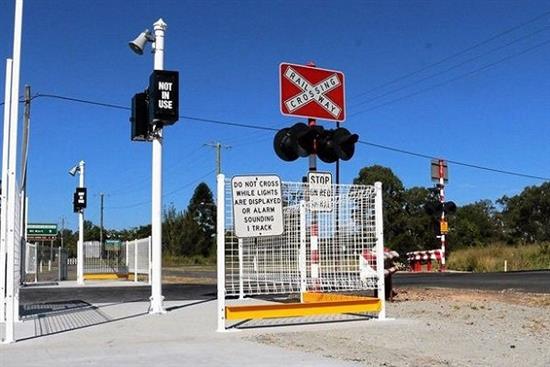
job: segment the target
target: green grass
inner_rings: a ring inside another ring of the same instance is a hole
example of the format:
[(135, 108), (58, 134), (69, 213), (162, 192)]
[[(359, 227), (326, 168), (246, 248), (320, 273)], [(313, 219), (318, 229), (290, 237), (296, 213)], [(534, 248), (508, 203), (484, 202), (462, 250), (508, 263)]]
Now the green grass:
[(456, 270), (482, 272), (503, 271), (505, 259), (507, 262), (507, 271), (550, 269), (550, 243), (546, 243), (523, 245), (509, 245), (498, 243), (489, 245), (455, 250), (451, 252), (448, 258), (447, 265), (448, 269)]
[(216, 265), (216, 258), (213, 256), (208, 257), (204, 257), (199, 255), (191, 256), (173, 256), (167, 255), (163, 257), (163, 267), (172, 267), (194, 265)]

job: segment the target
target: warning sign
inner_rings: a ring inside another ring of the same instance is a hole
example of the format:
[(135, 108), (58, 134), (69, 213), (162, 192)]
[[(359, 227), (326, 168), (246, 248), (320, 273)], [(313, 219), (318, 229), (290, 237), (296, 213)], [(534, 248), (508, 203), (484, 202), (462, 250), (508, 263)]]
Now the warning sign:
[(325, 69), (310, 66), (285, 63), (280, 64), (280, 106), (282, 115), (299, 116), (337, 121), (345, 121), (344, 74), (340, 71)]
[(309, 200), (310, 210), (319, 212), (326, 211), (333, 211), (333, 206), (332, 177), (331, 173), (325, 172), (308, 172), (309, 194)]
[(440, 223), (440, 230), (441, 234), (447, 234), (448, 232), (448, 222), (445, 220), (441, 220)]
[(233, 177), (231, 183), (232, 191), (233, 211), (235, 234), (238, 238), (271, 236), (281, 235), (284, 231), (283, 224), (282, 196), (281, 183), (280, 177), (273, 175), (266, 175), (264, 176), (237, 176)]

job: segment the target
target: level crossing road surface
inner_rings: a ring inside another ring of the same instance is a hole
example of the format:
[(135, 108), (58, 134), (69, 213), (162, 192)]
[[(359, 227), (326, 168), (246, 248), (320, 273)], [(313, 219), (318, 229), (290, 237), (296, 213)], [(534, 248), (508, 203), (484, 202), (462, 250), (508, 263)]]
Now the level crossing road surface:
[[(151, 287), (146, 285), (111, 286), (86, 285), (79, 287), (49, 287), (33, 286), (23, 287), (20, 291), (20, 302), (23, 304), (31, 304), (49, 302), (73, 301), (77, 300), (87, 302), (93, 304), (98, 303), (131, 302), (148, 301), (151, 294)], [(168, 284), (163, 286), (163, 295), (167, 301), (200, 300), (216, 299), (216, 285), (184, 284)]]
[(450, 272), (438, 273), (434, 272), (428, 273), (411, 273), (399, 272), (394, 275), (393, 282), (394, 287), (430, 287), (453, 288), (472, 289), (498, 291), (510, 290), (523, 292), (544, 293), (550, 293), (550, 271), (546, 270), (542, 271), (516, 272), (476, 273), (462, 273)]
[[(471, 289), (500, 291), (509, 290), (538, 293), (550, 293), (550, 271), (533, 271), (531, 272), (484, 273), (455, 273), (451, 272), (439, 273), (411, 273), (399, 272), (395, 274), (393, 283), (394, 287), (434, 287)], [(91, 285), (80, 287), (51, 287), (31, 286), (22, 288), (20, 294), (21, 304), (30, 304), (43, 302), (66, 301), (80, 300), (91, 303), (126, 302), (148, 301), (151, 294), (150, 286), (144, 285), (135, 285), (110, 287)], [(170, 301), (191, 300), (204, 300), (216, 298), (216, 284), (164, 284), (163, 289), (163, 294), (166, 300)]]

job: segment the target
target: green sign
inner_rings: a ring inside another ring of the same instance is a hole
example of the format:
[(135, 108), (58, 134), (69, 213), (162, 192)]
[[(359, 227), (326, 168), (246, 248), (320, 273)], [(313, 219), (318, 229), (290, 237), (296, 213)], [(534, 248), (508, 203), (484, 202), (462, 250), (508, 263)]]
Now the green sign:
[(122, 241), (120, 240), (106, 240), (105, 243), (105, 250), (108, 251), (118, 251), (121, 247)]
[(57, 224), (39, 224), (36, 223), (32, 224), (27, 224), (27, 237), (56, 237), (58, 233), (57, 228)]

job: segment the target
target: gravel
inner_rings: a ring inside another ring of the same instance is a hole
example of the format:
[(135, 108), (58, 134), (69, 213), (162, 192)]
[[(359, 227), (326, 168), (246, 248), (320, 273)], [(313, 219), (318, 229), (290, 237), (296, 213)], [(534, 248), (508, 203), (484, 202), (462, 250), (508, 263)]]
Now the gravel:
[(395, 302), (387, 304), (387, 315), (395, 320), (388, 321), (365, 320), (352, 322), (324, 323), (311, 328), (302, 328), (298, 331), (287, 327), (280, 331), (269, 329), (247, 336), (250, 340), (291, 350), (304, 351), (320, 356), (353, 362), (365, 366), (458, 366), (513, 366), (550, 367), (550, 295), (525, 294), (441, 289), (411, 289), (400, 289)]

